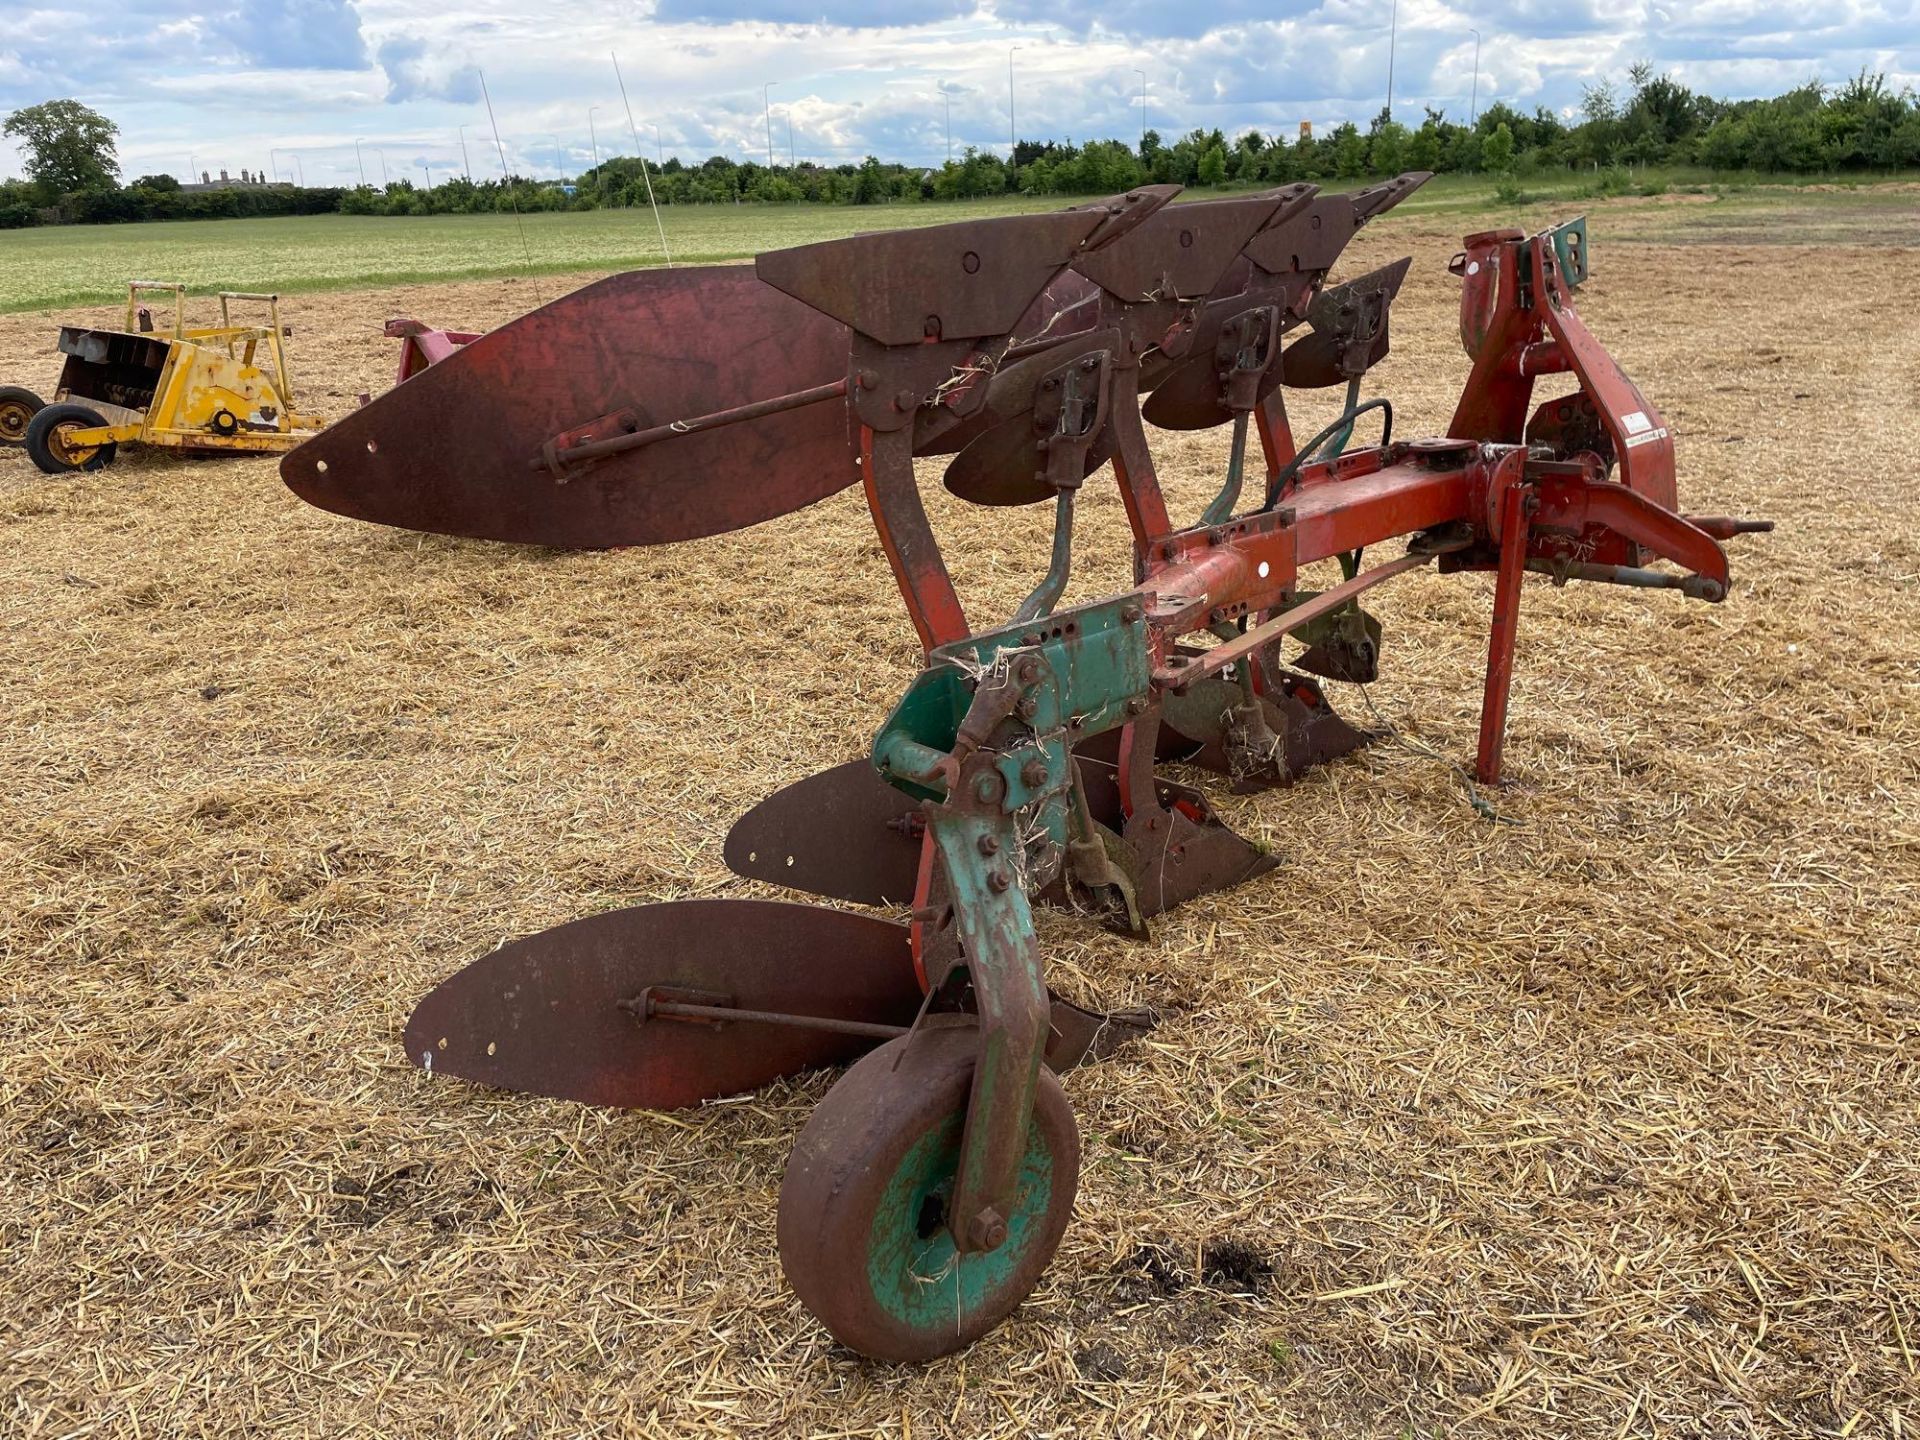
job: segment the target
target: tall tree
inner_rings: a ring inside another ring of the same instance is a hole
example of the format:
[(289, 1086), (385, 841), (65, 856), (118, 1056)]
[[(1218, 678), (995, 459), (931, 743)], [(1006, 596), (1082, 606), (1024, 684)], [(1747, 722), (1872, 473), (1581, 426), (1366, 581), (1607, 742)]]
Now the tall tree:
[(23, 108), (9, 115), (0, 131), (23, 142), (27, 155), (27, 175), (55, 196), (86, 189), (111, 187), (118, 169), (116, 147), (117, 125), (76, 100), (62, 98)]

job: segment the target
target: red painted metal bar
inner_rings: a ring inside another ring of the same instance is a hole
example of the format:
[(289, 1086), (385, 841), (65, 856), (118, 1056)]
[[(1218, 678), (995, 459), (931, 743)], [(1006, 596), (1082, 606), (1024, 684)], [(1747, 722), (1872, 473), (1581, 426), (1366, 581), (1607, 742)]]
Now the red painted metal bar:
[(1157, 477), (1140, 418), (1137, 384), (1138, 369), (1130, 367), (1114, 372), (1110, 422), (1116, 442), (1113, 467), (1138, 550), (1143, 553), (1153, 541), (1170, 533), (1173, 527)]
[(879, 433), (864, 424), (860, 430), (861, 466), (864, 490), (876, 529), (924, 651), (965, 638), (970, 633), (966, 618), (921, 503), (913, 469), (911, 428)]
[(547, 447), (548, 453), (528, 463), (530, 469), (538, 470), (596, 459), (637, 449), (674, 437), (751, 421), (846, 396), (848, 381), (844, 379), (717, 412), (674, 421), (568, 448)]
[(1470, 516), (1477, 464), (1476, 447), (1460, 446), (1444, 469), (1416, 457), (1361, 474), (1365, 464), (1380, 465), (1380, 451), (1362, 451), (1303, 471), (1300, 486), (1287, 494), (1280, 508), (1292, 511), (1297, 563), (1302, 565)]
[(1436, 552), (1413, 552), (1369, 570), (1297, 606), (1196, 657), (1173, 656), (1153, 673), (1155, 682), (1179, 690), (1206, 676), (1214, 675), (1278, 639), (1338, 609), (1352, 599), (1388, 579), (1432, 562), (1437, 556)]
[(1497, 574), (1479, 738), (1476, 774), (1481, 784), (1494, 785), (1500, 781), (1505, 724), (1512, 678), (1522, 581), (1525, 566), (1531, 487), (1523, 482), (1508, 485), (1502, 501), (1500, 565)]
[(1274, 478), (1282, 468), (1295, 458), (1297, 449), (1286, 408), (1283, 391), (1276, 388), (1256, 405), (1254, 417), (1266, 464), (1266, 482), (1262, 489), (1270, 487)]

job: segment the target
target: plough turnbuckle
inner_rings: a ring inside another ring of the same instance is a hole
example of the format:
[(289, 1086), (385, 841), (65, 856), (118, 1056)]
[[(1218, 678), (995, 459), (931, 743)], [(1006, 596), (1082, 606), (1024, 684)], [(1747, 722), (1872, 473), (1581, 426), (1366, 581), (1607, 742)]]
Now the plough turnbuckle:
[[(656, 543), (745, 527), (859, 483), (926, 659), (860, 760), (773, 795), (734, 826), (724, 856), (735, 872), (858, 903), (906, 907), (906, 923), (812, 905), (725, 899), (642, 906), (541, 932), (477, 961), (422, 1000), (405, 1033), (415, 1063), (488, 1083), (604, 1104), (679, 1107), (859, 1056), (800, 1134), (781, 1189), (778, 1244), (790, 1284), (839, 1341), (883, 1360), (924, 1360), (960, 1348), (1005, 1318), (1039, 1279), (1067, 1223), (1078, 1178), (1078, 1136), (1056, 1072), (1109, 1053), (1152, 1017), (1084, 1010), (1047, 991), (1032, 906), (1060, 906), (1136, 936), (1165, 908), (1266, 873), (1278, 862), (1222, 825), (1201, 793), (1159, 773), (1171, 761), (1223, 773), (1238, 791), (1283, 785), (1369, 740), (1334, 713), (1318, 680), (1372, 680), (1383, 636), (1360, 598), (1413, 568), (1494, 573), (1494, 602), (1476, 776), (1498, 783), (1523, 575), (1669, 589), (1715, 603), (1728, 594), (1725, 538), (1766, 524), (1679, 514), (1670, 427), (1591, 336), (1572, 305), (1588, 264), (1585, 224), (1474, 235), (1454, 261), (1470, 375), (1444, 438), (1396, 439), (1390, 403), (1361, 397), (1366, 373), (1388, 353), (1391, 309), (1409, 260), (1330, 288), (1326, 279), (1351, 235), (1427, 179), (1417, 173), (1346, 196), (1305, 186), (1174, 206), (1175, 187), (1151, 187), (1069, 210), (862, 236), (762, 255), (756, 265), (618, 275), (454, 348), (284, 461), (284, 478), (310, 502), (363, 519), (473, 537), (582, 547)], [(921, 500), (913, 462), (947, 455), (946, 485), (975, 504), (1055, 504), (1048, 571), (1009, 621), (976, 629), (967, 619)], [(1121, 594), (1060, 610), (1086, 482), (1110, 464), (1134, 538), (1134, 583)], [(1193, 525), (1174, 524), (1142, 420), (1162, 429), (1233, 428), (1222, 487)], [(1336, 422), (1296, 445), (1285, 390), (1346, 386)], [(1342, 581), (1319, 593), (1301, 586), (1303, 566), (1339, 559)], [(1563, 373), (1577, 386), (1536, 406), (1535, 380)], [(1398, 538), (1405, 553), (1369, 564), (1366, 552)], [(1377, 412), (1379, 443), (1351, 442)]]

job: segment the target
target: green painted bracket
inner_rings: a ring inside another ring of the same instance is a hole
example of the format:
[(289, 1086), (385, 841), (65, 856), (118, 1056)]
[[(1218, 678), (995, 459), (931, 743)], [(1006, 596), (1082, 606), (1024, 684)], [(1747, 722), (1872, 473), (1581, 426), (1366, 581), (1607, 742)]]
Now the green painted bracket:
[(1560, 273), (1569, 290), (1576, 288), (1587, 280), (1590, 274), (1590, 257), (1586, 216), (1579, 216), (1554, 228), (1548, 233), (1558, 261)]
[(974, 1216), (991, 1207), (1003, 1219), (1014, 1214), (1013, 1196), (1026, 1147), (1033, 1092), (1046, 1044), (1049, 1006), (1029, 899), (1017, 872), (1022, 852), (1012, 816), (943, 806), (930, 807), (929, 826), (944, 862), (977, 1009), (981, 1051), (975, 1069), (950, 1215), (962, 1251), (995, 1248), (968, 1230)]
[[(929, 777), (932, 764), (953, 751), (976, 688), (976, 678), (1034, 656), (1039, 661), (1033, 681), (1024, 684), (1018, 723), (1026, 737), (1000, 750), (994, 765), (1005, 784), (999, 797), (975, 796), (975, 801), (998, 801), (1004, 813), (1016, 813), (1044, 800), (1063, 800), (1071, 781), (1071, 744), (1126, 723), (1129, 700), (1148, 693), (1152, 662), (1142, 597), (1129, 594), (977, 635), (933, 651), (928, 665), (910, 684), (875, 739), (871, 754), (881, 776), (919, 798), (944, 798), (944, 783)], [(1054, 828), (1064, 841), (1065, 806), (1052, 804)], [(1036, 784), (1024, 778), (1034, 760), (1044, 768), (1044, 779)]]

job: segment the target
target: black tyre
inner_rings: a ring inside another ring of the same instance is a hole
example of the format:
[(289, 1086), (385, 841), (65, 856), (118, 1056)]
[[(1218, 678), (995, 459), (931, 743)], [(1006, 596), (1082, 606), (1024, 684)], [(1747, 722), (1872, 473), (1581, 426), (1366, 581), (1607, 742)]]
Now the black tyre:
[(35, 415), (44, 408), (44, 402), (33, 392), (22, 387), (0, 385), (0, 445), (17, 446), (23, 444), (28, 426)]
[(92, 445), (79, 444), (70, 438), (74, 432), (107, 425), (105, 418), (87, 406), (67, 403), (44, 406), (32, 418), (27, 428), (24, 443), (30, 457), (43, 472), (56, 475), (80, 471), (96, 471), (112, 461), (118, 447), (114, 442)]

